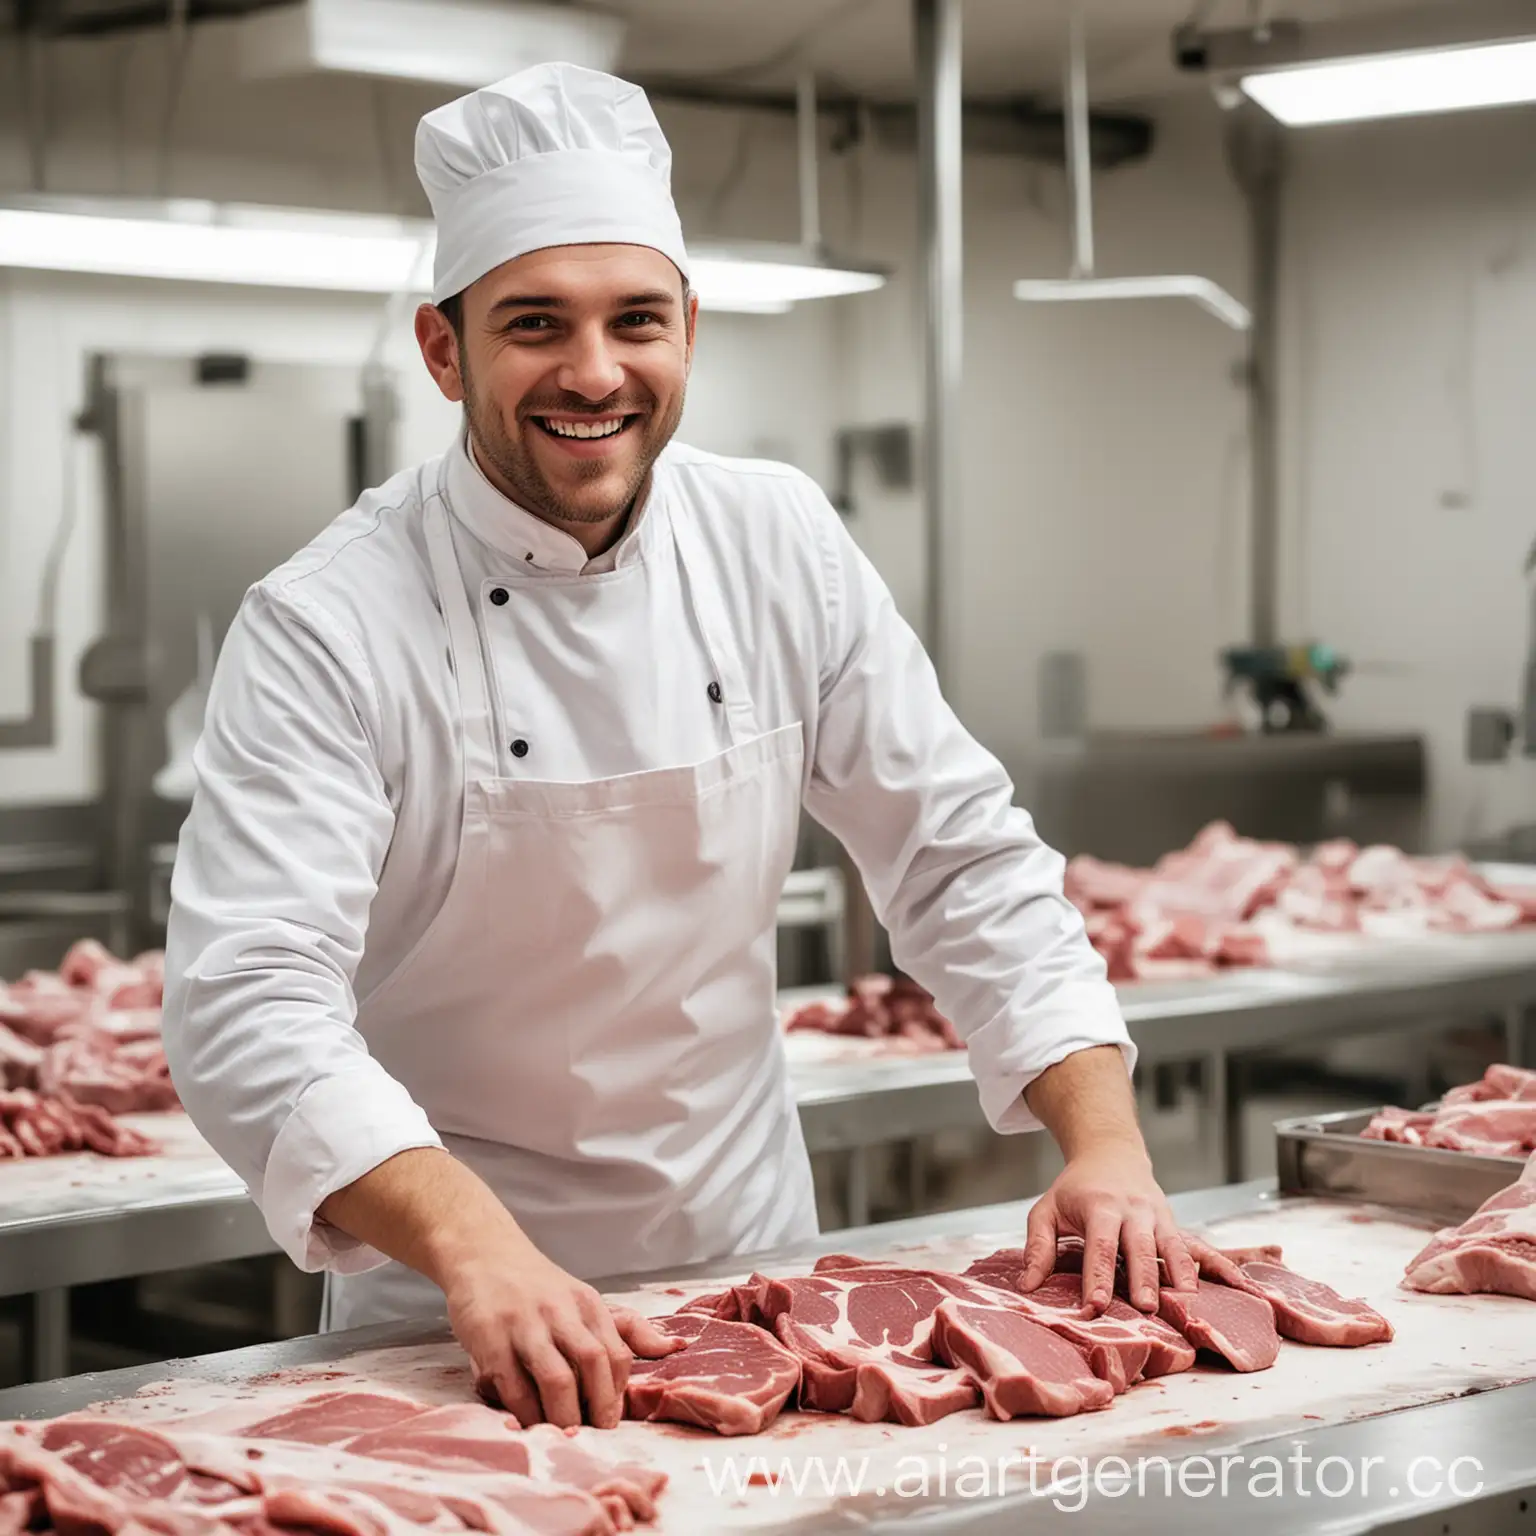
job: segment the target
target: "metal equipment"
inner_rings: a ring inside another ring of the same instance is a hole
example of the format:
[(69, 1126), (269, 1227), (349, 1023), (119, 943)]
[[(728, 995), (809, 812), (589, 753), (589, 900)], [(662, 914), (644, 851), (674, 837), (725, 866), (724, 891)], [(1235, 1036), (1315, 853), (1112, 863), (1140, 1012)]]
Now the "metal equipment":
[(1487, 1199), (1517, 1181), (1525, 1159), (1489, 1156), (1361, 1137), (1376, 1111), (1362, 1110), (1288, 1119), (1275, 1125), (1278, 1177), (1282, 1193), (1348, 1199), (1423, 1214), (1443, 1224), (1455, 1225), (1472, 1215)]
[(130, 897), (134, 945), (155, 938), (151, 848), (173, 840), (187, 805), (155, 795), (153, 780), (166, 761), (165, 722), (176, 703), (207, 669), (208, 630), (221, 638), (248, 588), (308, 542), (357, 495), (381, 462), (379, 441), (389, 428), (393, 410), (377, 371), (361, 384), (357, 368), (272, 363), (246, 358), (177, 358), (118, 355), (92, 358), (85, 425), (102, 439), (106, 494), (108, 590), (105, 631), (81, 660), (80, 687), (103, 708), (104, 883)]
[(1247, 689), (1258, 709), (1262, 728), (1266, 732), (1304, 731), (1323, 732), (1329, 727), (1313, 695), (1314, 684), (1329, 694), (1336, 694), (1341, 680), (1351, 670), (1349, 662), (1328, 646), (1315, 643), (1285, 646), (1234, 646), (1222, 651), (1221, 660), (1225, 674), (1225, 691), (1229, 695), (1240, 687)]
[(1388, 842), (1412, 852), (1423, 846), (1427, 762), (1424, 739), (1416, 735), (1296, 732), (1222, 736), (1194, 733), (1096, 733), (1079, 740), (1046, 740), (1003, 760), (1045, 839), (1068, 857), (1080, 853), (1134, 865), (1150, 865), (1171, 849), (1183, 847), (1211, 820), (1224, 819), (1252, 838), (1303, 844), (1346, 835), (1359, 843)]
[(1025, 302), (1048, 302), (1179, 298), (1191, 301), (1205, 312), (1236, 331), (1248, 331), (1253, 321), (1248, 309), (1211, 278), (1190, 274), (1160, 274), (1114, 277), (1096, 276), (1092, 205), (1092, 169), (1089, 142), (1089, 114), (1085, 22), (1081, 0), (1072, 0), (1069, 9), (1069, 35), (1065, 81), (1067, 124), (1067, 158), (1072, 228), (1071, 271), (1066, 279), (1025, 279), (1014, 284), (1014, 297)]

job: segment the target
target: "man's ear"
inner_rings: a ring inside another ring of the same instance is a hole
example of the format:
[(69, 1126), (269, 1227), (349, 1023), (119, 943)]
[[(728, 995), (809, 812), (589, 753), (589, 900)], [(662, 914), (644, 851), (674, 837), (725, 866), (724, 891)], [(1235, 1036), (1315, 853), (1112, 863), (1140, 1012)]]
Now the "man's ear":
[(459, 339), (451, 322), (435, 304), (424, 303), (416, 310), (414, 329), (424, 363), (444, 397), (452, 403), (461, 403), (465, 398), (465, 392)]
[(686, 371), (690, 374), (693, 360), (699, 304), (698, 295), (689, 289), (686, 298)]

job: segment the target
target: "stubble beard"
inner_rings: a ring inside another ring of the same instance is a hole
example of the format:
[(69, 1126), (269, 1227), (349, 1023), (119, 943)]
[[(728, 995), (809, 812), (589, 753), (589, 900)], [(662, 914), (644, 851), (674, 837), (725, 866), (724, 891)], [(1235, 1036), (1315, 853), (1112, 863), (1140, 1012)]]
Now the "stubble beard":
[[(465, 410), (476, 454), (511, 491), (516, 504), (554, 524), (579, 525), (600, 524), (626, 513), (647, 483), (653, 465), (679, 426), (684, 404), (682, 392), (663, 418), (648, 412), (641, 423), (627, 429), (642, 434), (641, 449), (620, 490), (597, 501), (572, 502), (551, 485), (532, 454), (510, 437), (496, 408), (480, 397), (469, 374), (464, 368)], [(597, 481), (610, 471), (601, 460), (573, 460), (572, 467), (578, 480)], [(525, 429), (530, 432), (543, 430), (531, 421)]]

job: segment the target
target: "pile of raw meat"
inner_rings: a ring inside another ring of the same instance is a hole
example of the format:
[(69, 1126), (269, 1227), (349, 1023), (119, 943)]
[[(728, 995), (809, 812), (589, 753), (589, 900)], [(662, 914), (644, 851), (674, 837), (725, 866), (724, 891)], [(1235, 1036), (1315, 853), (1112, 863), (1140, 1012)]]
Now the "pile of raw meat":
[[(1032, 1294), (1017, 1291), (1021, 1252), (1006, 1249), (979, 1260), (963, 1275), (841, 1256), (824, 1258), (810, 1275), (751, 1279), (658, 1321), (687, 1344), (664, 1360), (635, 1362), (626, 1398), (628, 1418), (679, 1422), (727, 1435), (756, 1434), (786, 1406), (917, 1426), (981, 1404), (998, 1419), (1102, 1409), (1140, 1380), (1190, 1369), (1203, 1349), (1243, 1372), (1274, 1364), (1282, 1338), (1347, 1347), (1389, 1340), (1393, 1330), (1379, 1314), (1283, 1267), (1276, 1248), (1221, 1252), (1194, 1241), (1204, 1277), (1197, 1292), (1164, 1291), (1160, 1316), (1144, 1316), (1117, 1299), (1102, 1316), (1082, 1315), (1079, 1246), (1062, 1245), (1059, 1273)], [(667, 1478), (657, 1469), (605, 1455), (596, 1433), (520, 1427), (513, 1417), (476, 1401), (430, 1406), (390, 1390), (324, 1389), (296, 1399), (272, 1378), (284, 1401), (246, 1397), (191, 1414), (180, 1408), (156, 1419), (107, 1407), (46, 1422), (0, 1424), (0, 1532), (93, 1536), (422, 1536), (422, 1532), (530, 1536), (609, 1536), (654, 1521)]]
[(785, 1022), (786, 1031), (812, 1031), (833, 1035), (880, 1039), (895, 1051), (919, 1055), (963, 1048), (963, 1043), (950, 1022), (938, 1012), (932, 995), (909, 978), (874, 975), (856, 979), (849, 987), (847, 997), (839, 1002), (814, 1002), (796, 1009)]
[(164, 957), (149, 952), (128, 963), (115, 959), (101, 944), (88, 940), (73, 945), (58, 972), (33, 972), (11, 984), (0, 983), (0, 1159), (89, 1150), (112, 1156), (141, 1155), (156, 1150), (153, 1142), (117, 1121), (116, 1116), (178, 1107), (160, 1037)]
[(55, 1530), (61, 1536), (305, 1536), (390, 1536), (472, 1532), (508, 1536), (610, 1536), (654, 1519), (666, 1475), (640, 1465), (608, 1463), (558, 1429), (520, 1430), (515, 1420), (477, 1403), (432, 1407), (383, 1393), (333, 1391), (318, 1394), (273, 1417), (234, 1426), (185, 1419), (154, 1426), (91, 1415), (0, 1425), (0, 1530), (8, 1536)]
[(1470, 1293), (1495, 1293), (1536, 1301), (1536, 1156), (1532, 1156), (1516, 1182), (1488, 1199), (1477, 1212), (1459, 1227), (1440, 1230), (1428, 1245), (1409, 1263), (1403, 1284), (1410, 1289), (1437, 1294)]
[(1502, 1063), (1489, 1066), (1481, 1080), (1451, 1089), (1434, 1109), (1416, 1111), (1390, 1106), (1377, 1113), (1361, 1134), (1364, 1138), (1499, 1157), (1524, 1157), (1536, 1150), (1536, 1072)]
[(1496, 889), (1461, 857), (1415, 858), (1387, 845), (1362, 848), (1344, 839), (1320, 844), (1305, 856), (1293, 846), (1245, 839), (1220, 821), (1203, 830), (1187, 849), (1166, 855), (1149, 871), (1078, 856), (1068, 863), (1065, 893), (1083, 913), (1091, 941), (1105, 958), (1112, 981), (1178, 979), (1207, 975), (1222, 967), (1267, 965), (1295, 949), (1298, 935), (1323, 934), (1405, 939), (1438, 932), (1494, 932), (1536, 922), (1536, 890)]
[(1063, 1245), (1055, 1274), (1033, 1293), (1019, 1290), (1023, 1251), (1003, 1249), (974, 1263), (963, 1275), (837, 1255), (821, 1259), (812, 1274), (778, 1279), (757, 1274), (721, 1294), (697, 1299), (659, 1325), (690, 1341), (685, 1349), (658, 1361), (636, 1361), (628, 1394), (628, 1416), (677, 1420), (731, 1435), (762, 1430), (793, 1397), (801, 1409), (848, 1414), (855, 1419), (921, 1425), (978, 1405), (1000, 1420), (1026, 1415), (1065, 1416), (1102, 1408), (1140, 1380), (1189, 1370), (1202, 1350), (1244, 1373), (1273, 1366), (1283, 1337), (1307, 1344), (1350, 1347), (1391, 1340), (1390, 1323), (1361, 1300), (1349, 1300), (1283, 1266), (1278, 1248), (1221, 1251), (1192, 1239), (1202, 1276), (1197, 1291), (1162, 1290), (1158, 1316), (1144, 1315), (1119, 1298), (1100, 1316), (1083, 1315), (1080, 1246)]

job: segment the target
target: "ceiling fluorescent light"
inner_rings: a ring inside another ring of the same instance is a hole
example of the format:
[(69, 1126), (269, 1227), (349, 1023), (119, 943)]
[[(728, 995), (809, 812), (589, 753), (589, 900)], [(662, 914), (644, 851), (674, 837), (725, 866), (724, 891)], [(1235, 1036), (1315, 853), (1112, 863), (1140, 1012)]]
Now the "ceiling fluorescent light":
[[(158, 203), (83, 199), (36, 200), (0, 207), (0, 266), (123, 277), (383, 294), (428, 292), (435, 240), (431, 224), (424, 221), (186, 201)], [(875, 269), (839, 265), (791, 245), (697, 249), (691, 277), (702, 306), (716, 312), (781, 313), (800, 301), (868, 291), (884, 284), (885, 274)]]
[(138, 278), (387, 294), (413, 289), (430, 270), (429, 225), (345, 215), (321, 215), (190, 202), (92, 207), (82, 202), (0, 208), (0, 266)]
[(692, 284), (704, 309), (771, 312), (782, 312), (798, 302), (874, 291), (884, 285), (887, 275), (878, 269), (841, 264), (794, 246), (767, 245), (717, 247), (703, 246), (690, 250)]
[(1245, 331), (1251, 328), (1252, 318), (1248, 309), (1213, 281), (1196, 275), (1149, 275), (1117, 278), (1020, 279), (1014, 286), (1014, 298), (1028, 302), (1047, 302), (1162, 299), (1174, 298), (1190, 300), (1234, 330)]
[(539, 63), (563, 61), (610, 73), (617, 64), (624, 30), (621, 18), (563, 5), (524, 3), (520, 0), (305, 0), (248, 14), (238, 22), (237, 44), (240, 73), (250, 79), (320, 72), (337, 72), (415, 80), (464, 88), (481, 87)]
[(1536, 101), (1536, 40), (1386, 54), (1303, 65), (1240, 77), (1242, 92), (1287, 126), (1305, 126), (1495, 107)]

